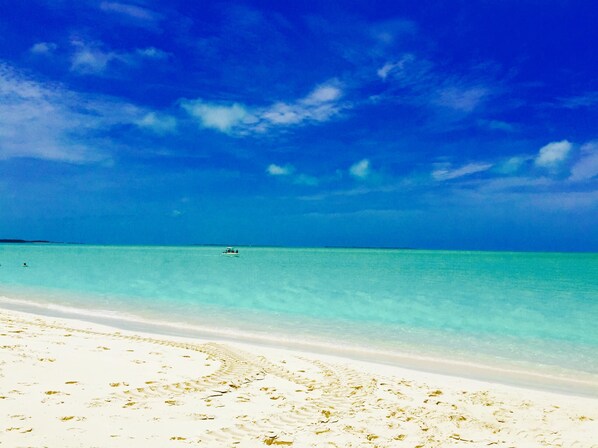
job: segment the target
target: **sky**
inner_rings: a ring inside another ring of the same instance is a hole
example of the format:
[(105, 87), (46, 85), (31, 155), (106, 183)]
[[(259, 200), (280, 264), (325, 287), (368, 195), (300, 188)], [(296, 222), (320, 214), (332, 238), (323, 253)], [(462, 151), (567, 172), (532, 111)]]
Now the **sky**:
[(201, 244), (400, 247), (481, 250), (598, 251), (598, 6), (593, 0), (355, 1), (330, 2), (133, 0), (0, 0), (0, 237), (103, 244)]

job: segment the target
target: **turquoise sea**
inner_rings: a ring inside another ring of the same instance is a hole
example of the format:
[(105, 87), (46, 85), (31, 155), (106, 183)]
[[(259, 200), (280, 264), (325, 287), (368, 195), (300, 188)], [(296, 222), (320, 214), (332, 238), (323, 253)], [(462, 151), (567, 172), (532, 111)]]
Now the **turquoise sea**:
[(181, 335), (212, 336), (342, 354), (428, 370), (598, 394), (598, 253), (523, 253), (412, 250), (240, 247), (240, 257), (222, 256), (220, 247), (143, 247), (36, 244), (4, 244), (0, 246), (0, 307), (58, 315), (67, 315), (124, 326)]

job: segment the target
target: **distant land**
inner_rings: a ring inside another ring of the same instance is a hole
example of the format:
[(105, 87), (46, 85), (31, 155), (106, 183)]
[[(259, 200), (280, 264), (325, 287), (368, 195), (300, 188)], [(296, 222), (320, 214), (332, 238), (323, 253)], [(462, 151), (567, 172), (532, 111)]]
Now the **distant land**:
[(0, 239), (0, 243), (15, 243), (19, 244), (24, 243), (51, 243), (51, 241), (45, 240), (32, 240), (12, 239)]

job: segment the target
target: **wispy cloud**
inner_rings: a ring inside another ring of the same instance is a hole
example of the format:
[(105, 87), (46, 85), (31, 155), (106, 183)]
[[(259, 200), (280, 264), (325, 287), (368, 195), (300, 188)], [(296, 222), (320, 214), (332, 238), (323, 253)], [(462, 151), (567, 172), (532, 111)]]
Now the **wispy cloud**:
[(293, 102), (278, 102), (266, 107), (250, 106), (238, 103), (228, 103), (208, 102), (201, 99), (190, 100), (185, 98), (179, 101), (185, 111), (198, 120), (201, 126), (214, 129), (224, 133), (241, 135), (250, 132), (265, 132), (276, 127), (287, 127), (312, 122), (326, 122), (348, 105), (339, 103), (342, 96), (342, 89), (334, 83), (329, 83), (318, 86), (306, 96)]
[(519, 156), (515, 156), (509, 157), (496, 164), (496, 171), (502, 174), (511, 175), (520, 171), (524, 168), (525, 165), (530, 163), (534, 158), (534, 156), (523, 155)]
[(359, 210), (344, 212), (313, 212), (303, 215), (307, 217), (319, 219), (336, 219), (343, 220), (357, 218), (370, 218), (387, 220), (388, 219), (403, 219), (407, 217), (420, 215), (424, 213), (423, 211), (410, 209), (405, 210), (397, 209), (375, 209), (368, 208)]
[(598, 190), (592, 191), (565, 191), (549, 192), (536, 194), (520, 195), (519, 201), (530, 204), (532, 207), (558, 211), (563, 210), (598, 209)]
[(103, 133), (115, 126), (125, 124), (135, 124), (147, 116), (148, 111), (125, 102), (112, 98), (80, 94), (69, 90), (58, 84), (43, 84), (25, 76), (10, 66), (0, 63), (0, 159), (26, 157), (74, 163), (88, 163), (106, 161), (110, 159), (110, 151), (116, 145)]
[(126, 65), (137, 65), (143, 60), (163, 60), (168, 58), (169, 54), (154, 47), (141, 48), (130, 52), (120, 52), (104, 50), (102, 43), (96, 42), (88, 42), (78, 39), (74, 39), (70, 42), (74, 49), (71, 59), (71, 71), (84, 75), (100, 75), (106, 72), (109, 66), (113, 62), (117, 62)]
[(515, 191), (519, 192), (524, 191), (532, 191), (540, 188), (544, 188), (554, 186), (556, 182), (555, 180), (547, 177), (534, 177), (527, 175), (529, 176), (517, 176), (488, 178), (475, 181), (471, 184), (478, 192), (489, 193)]
[(71, 61), (71, 71), (83, 74), (97, 74), (105, 71), (109, 62), (118, 58), (117, 53), (104, 51), (97, 45), (93, 45), (87, 44), (79, 40), (75, 40), (71, 43), (75, 48)]
[(334, 82), (323, 84), (318, 86), (305, 97), (293, 102), (279, 102), (265, 108), (257, 110), (255, 114), (259, 121), (254, 125), (256, 130), (265, 130), (277, 126), (283, 126), (296, 125), (307, 122), (323, 122), (327, 121), (342, 110), (347, 105), (341, 105), (338, 101), (342, 96), (342, 89)]
[(586, 181), (598, 176), (598, 141), (593, 141), (585, 144), (580, 148), (580, 159), (571, 167), (571, 174), (569, 178), (572, 181)]
[(293, 183), (300, 185), (310, 186), (312, 187), (316, 186), (320, 184), (320, 179), (314, 176), (309, 175), (302, 173), (301, 173), (294, 176)]
[(465, 165), (458, 168), (452, 168), (449, 164), (438, 168), (432, 172), (432, 177), (436, 180), (440, 181), (449, 180), (466, 176), (477, 173), (483, 172), (488, 170), (494, 165), (490, 163), (470, 163)]
[(437, 82), (433, 69), (433, 65), (429, 60), (418, 58), (415, 54), (409, 53), (403, 53), (400, 58), (390, 60), (383, 64), (376, 72), (379, 78), (387, 82), (390, 88), (399, 87), (404, 94), (410, 91), (414, 93), (420, 93), (424, 86), (429, 86)]
[(290, 182), (297, 185), (311, 186), (315, 186), (319, 185), (320, 181), (317, 177), (302, 173), (296, 173), (296, 170), (294, 166), (290, 164), (287, 164), (283, 166), (275, 164), (271, 164), (266, 168), (266, 172), (271, 176), (283, 178), (287, 179)]
[(169, 53), (163, 51), (154, 47), (146, 47), (148, 48), (138, 49), (134, 52), (142, 58), (153, 59), (157, 60), (166, 59), (170, 56)]
[(294, 168), (292, 165), (288, 165), (282, 166), (274, 164), (270, 164), (266, 169), (266, 171), (269, 175), (274, 176), (285, 176), (289, 175), (294, 172)]
[(472, 87), (452, 86), (441, 88), (438, 92), (435, 101), (439, 105), (464, 112), (472, 112), (488, 95), (488, 88), (477, 86)]
[(161, 20), (162, 16), (159, 14), (147, 8), (127, 3), (103, 1), (99, 6), (102, 11), (118, 15), (128, 19), (132, 22), (140, 26), (146, 26), (153, 27)]
[(381, 67), (377, 70), (377, 74), (381, 79), (386, 80), (391, 75), (396, 78), (401, 78), (405, 76), (407, 70), (408, 64), (415, 62), (415, 56), (412, 54), (405, 54), (398, 60), (393, 62), (391, 61), (387, 62)]
[(573, 146), (568, 140), (564, 140), (557, 142), (553, 142), (541, 147), (535, 160), (535, 165), (545, 168), (555, 168), (566, 159)]
[(598, 104), (598, 91), (591, 91), (584, 94), (576, 96), (561, 98), (558, 103), (562, 106), (571, 109), (588, 108), (594, 106)]
[(320, 179), (314, 176), (310, 176), (309, 174), (301, 173), (297, 173), (295, 168), (292, 164), (280, 165), (276, 165), (275, 163), (271, 163), (266, 169), (266, 173), (271, 176), (287, 180), (286, 181), (296, 185), (304, 185), (309, 187), (313, 187), (320, 184)]
[[(493, 70), (488, 70), (486, 66), (481, 65), (472, 67), (465, 76), (454, 73), (446, 73), (431, 60), (419, 56), (413, 53), (405, 53), (397, 59), (389, 59), (377, 69), (376, 73), (380, 79), (384, 81), (387, 90), (380, 94), (381, 98), (389, 100), (393, 99), (422, 108), (426, 108), (440, 112), (453, 112), (463, 117), (477, 110), (500, 91), (499, 83), (493, 74)], [(498, 122), (489, 121), (484, 123), (497, 129), (507, 130)]]
[(31, 47), (29, 51), (34, 54), (39, 55), (47, 55), (51, 54), (57, 49), (57, 45), (55, 43), (49, 42), (38, 42)]
[(393, 184), (379, 185), (374, 187), (361, 184), (357, 187), (348, 189), (341, 189), (318, 192), (320, 193), (300, 197), (297, 199), (308, 201), (319, 201), (337, 197), (353, 197), (379, 193), (394, 193), (397, 191), (406, 187), (407, 184), (404, 180)]
[(489, 120), (481, 119), (476, 123), (481, 127), (495, 131), (514, 132), (516, 131), (516, 127), (512, 124), (504, 121), (498, 120)]
[(197, 119), (202, 127), (214, 129), (225, 133), (229, 133), (234, 129), (243, 123), (256, 121), (253, 117), (243, 105), (237, 103), (227, 104), (223, 104), (206, 102), (200, 99), (192, 100), (183, 99), (179, 102), (184, 110), (193, 117)]
[(367, 159), (362, 159), (351, 166), (349, 170), (350, 174), (355, 177), (360, 179), (364, 179), (371, 174), (371, 170), (370, 161)]
[(176, 129), (177, 123), (176, 119), (172, 116), (163, 114), (159, 114), (154, 112), (149, 112), (140, 119), (135, 122), (139, 127), (143, 128), (148, 129), (158, 134), (164, 134), (174, 132)]
[(377, 42), (387, 47), (395, 44), (397, 40), (407, 35), (415, 35), (418, 31), (418, 25), (413, 21), (401, 18), (395, 18), (393, 19), (387, 20), (375, 23), (366, 28), (366, 33)]

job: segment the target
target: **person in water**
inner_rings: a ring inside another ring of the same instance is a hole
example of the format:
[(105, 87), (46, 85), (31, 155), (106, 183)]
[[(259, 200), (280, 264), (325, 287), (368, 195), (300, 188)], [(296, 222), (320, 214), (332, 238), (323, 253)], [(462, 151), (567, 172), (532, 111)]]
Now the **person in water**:
[(23, 267), (28, 267), (27, 263), (25, 261), (23, 264)]

